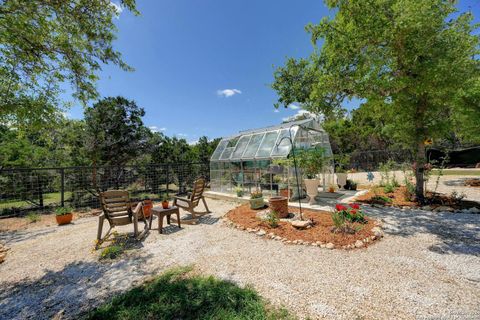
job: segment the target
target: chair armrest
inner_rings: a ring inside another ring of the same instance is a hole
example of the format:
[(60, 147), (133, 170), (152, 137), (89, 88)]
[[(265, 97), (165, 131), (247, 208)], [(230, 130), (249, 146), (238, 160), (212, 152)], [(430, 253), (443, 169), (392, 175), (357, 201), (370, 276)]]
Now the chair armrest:
[(135, 208), (132, 212), (134, 216), (138, 217), (138, 216), (141, 210), (141, 216), (143, 216), (143, 206), (142, 202), (139, 202)]

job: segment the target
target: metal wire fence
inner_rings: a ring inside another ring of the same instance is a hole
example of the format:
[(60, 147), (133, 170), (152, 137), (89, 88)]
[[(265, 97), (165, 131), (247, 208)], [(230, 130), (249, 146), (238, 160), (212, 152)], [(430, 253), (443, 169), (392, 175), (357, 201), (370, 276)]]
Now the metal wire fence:
[(99, 208), (98, 198), (99, 192), (111, 189), (121, 189), (129, 191), (132, 198), (140, 200), (147, 198), (154, 200), (159, 200), (163, 194), (174, 194), (187, 192), (197, 177), (202, 176), (209, 180), (209, 162), (203, 163), (156, 164), (152, 165), (114, 167), (110, 166), (94, 167), (65, 167), (43, 168), (7, 169), (0, 170), (0, 215), (11, 215), (32, 210), (46, 210), (61, 206), (67, 206), (75, 208)]

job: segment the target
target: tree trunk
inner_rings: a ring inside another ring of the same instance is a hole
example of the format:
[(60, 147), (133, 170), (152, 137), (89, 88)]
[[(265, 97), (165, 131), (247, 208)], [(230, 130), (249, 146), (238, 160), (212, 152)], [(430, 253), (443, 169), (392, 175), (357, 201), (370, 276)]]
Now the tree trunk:
[(416, 157), (416, 168), (415, 172), (416, 182), (416, 197), (419, 203), (423, 203), (424, 201), (424, 173), (425, 157), (426, 159), (425, 153), (425, 149), (424, 142), (422, 141), (418, 141), (417, 144)]

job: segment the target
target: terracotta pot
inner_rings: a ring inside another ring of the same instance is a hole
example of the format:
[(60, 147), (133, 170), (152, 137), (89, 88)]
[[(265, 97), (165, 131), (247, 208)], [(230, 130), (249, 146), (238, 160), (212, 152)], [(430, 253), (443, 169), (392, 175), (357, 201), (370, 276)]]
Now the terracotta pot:
[(287, 218), (289, 213), (288, 212), (288, 198), (279, 196), (277, 197), (271, 197), (269, 200), (269, 206), (271, 211), (275, 211), (278, 215), (279, 218)]
[(72, 221), (73, 217), (73, 214), (71, 213), (67, 213), (69, 214), (60, 215), (56, 215), (56, 220), (58, 225), (61, 225), (68, 224)]
[(316, 203), (315, 202), (315, 198), (318, 194), (318, 189), (320, 182), (320, 180), (318, 179), (304, 179), (305, 184), (307, 191), (307, 195), (308, 195), (310, 199), (309, 203), (312, 204)]
[(169, 201), (162, 201), (162, 208), (164, 209), (168, 209), (169, 207)]
[(151, 214), (151, 209), (153, 208), (153, 204), (152, 200), (144, 200), (143, 203), (143, 213), (145, 218), (149, 218)]

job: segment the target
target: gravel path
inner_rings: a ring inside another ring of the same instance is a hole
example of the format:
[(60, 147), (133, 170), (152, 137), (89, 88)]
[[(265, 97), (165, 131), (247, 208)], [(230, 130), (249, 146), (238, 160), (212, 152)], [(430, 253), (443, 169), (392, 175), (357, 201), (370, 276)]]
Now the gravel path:
[(109, 294), (122, 291), (169, 267), (180, 265), (194, 264), (200, 271), (245, 285), (251, 284), (266, 298), (277, 305), (283, 305), (301, 317), (337, 319), (383, 319), (387, 318), (406, 319), (420, 318), (429, 319), (480, 319), (480, 215), (466, 214), (442, 214), (408, 210), (367, 208), (367, 213), (384, 220), (385, 239), (366, 249), (348, 251), (323, 249), (309, 246), (288, 246), (276, 241), (263, 239), (242, 231), (227, 227), (218, 219), (236, 204), (223, 201), (209, 200), (209, 205), (214, 213), (201, 224), (180, 230), (172, 226), (162, 236), (154, 229), (138, 247), (115, 262), (98, 262), (98, 253), (92, 253), (97, 220), (93, 218), (82, 218), (65, 227), (50, 227), (0, 234), (0, 240), (4, 240), (11, 249), (5, 262), (0, 265), (0, 319), (47, 319), (59, 313), (70, 319), (103, 301)]

